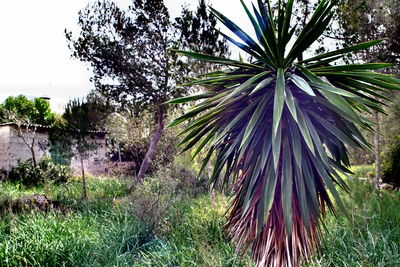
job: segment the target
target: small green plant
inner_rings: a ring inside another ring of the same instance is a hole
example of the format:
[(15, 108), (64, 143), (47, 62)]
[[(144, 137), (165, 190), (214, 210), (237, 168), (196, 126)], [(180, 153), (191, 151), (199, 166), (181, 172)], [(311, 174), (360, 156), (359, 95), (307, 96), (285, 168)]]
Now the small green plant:
[(48, 157), (43, 157), (40, 161), (38, 165), (34, 167), (31, 159), (24, 161), (19, 160), (17, 166), (12, 168), (10, 172), (8, 173), (7, 180), (17, 182), (27, 186), (31, 186), (52, 182), (56, 184), (64, 183), (68, 181), (69, 175), (69, 171), (66, 166), (58, 165), (54, 164)]

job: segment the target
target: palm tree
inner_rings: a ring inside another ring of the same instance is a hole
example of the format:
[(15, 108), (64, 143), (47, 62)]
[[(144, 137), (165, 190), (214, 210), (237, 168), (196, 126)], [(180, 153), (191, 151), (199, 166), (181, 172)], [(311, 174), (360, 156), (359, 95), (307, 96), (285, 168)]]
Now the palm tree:
[(303, 54), (321, 35), (332, 19), (335, 1), (321, 0), (313, 15), (295, 39), (294, 34), (296, 26), (291, 27), (293, 0), (289, 0), (284, 4), (279, 1), (276, 18), (269, 2), (260, 0), (251, 12), (241, 0), (245, 11), (253, 26), (257, 39), (254, 39), (221, 13), (211, 8), (213, 14), (239, 38), (237, 40), (221, 32), (219, 33), (250, 55), (252, 59), (250, 63), (184, 51), (178, 51), (184, 55), (200, 60), (227, 66), (224, 70), (206, 74), (202, 79), (189, 83), (209, 88), (205, 92), (171, 101), (179, 104), (197, 100), (196, 105), (174, 121), (170, 126), (189, 121), (180, 135), (186, 135), (180, 143), (185, 144), (184, 151), (195, 147), (194, 157), (207, 146), (208, 151), (203, 161), (201, 171), (215, 152), (216, 158), (211, 183), (233, 184), (234, 197), (231, 203), (226, 228), (239, 249), (251, 247), (253, 257), (258, 266), (298, 266), (301, 260), (308, 261), (317, 249), (326, 208), (336, 214), (334, 203), (344, 209), (335, 185), (349, 191), (342, 177), (351, 173), (346, 146), (371, 149), (357, 128), (371, 129), (371, 123), (361, 116), (361, 112), (382, 111), (380, 99), (386, 99), (380, 92), (389, 89), (399, 90), (400, 79), (372, 71), (389, 66), (385, 63), (373, 63), (342, 65), (340, 59), (348, 53), (368, 48), (384, 40), (370, 41), (309, 58), (303, 60)]

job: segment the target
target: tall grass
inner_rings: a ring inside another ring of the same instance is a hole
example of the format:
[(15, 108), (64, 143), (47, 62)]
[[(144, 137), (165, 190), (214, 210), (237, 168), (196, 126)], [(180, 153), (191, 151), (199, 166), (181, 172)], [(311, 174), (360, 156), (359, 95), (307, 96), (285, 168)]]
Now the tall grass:
[(46, 213), (34, 210), (17, 214), (8, 213), (0, 219), (0, 266), (121, 266), (132, 265), (134, 261), (135, 250), (139, 250), (143, 243), (141, 237), (144, 230), (124, 208), (115, 204), (114, 199), (126, 194), (127, 184), (115, 179), (93, 179), (88, 181), (89, 200), (82, 200), (80, 182), (73, 182), (57, 186), (25, 188), (16, 184), (4, 183), (0, 186), (2, 194), (12, 198), (16, 198), (32, 193), (47, 193), (54, 200), (58, 201), (63, 205), (63, 209), (56, 209)]
[[(209, 196), (182, 200), (162, 219), (161, 226), (155, 234), (139, 224), (130, 211), (127, 190), (128, 186), (123, 180), (103, 178), (99, 179), (93, 178), (88, 181), (89, 200), (82, 200), (80, 182), (74, 180), (64, 185), (27, 188), (14, 184), (0, 183), (0, 193), (12, 198), (16, 198), (34, 193), (45, 193), (52, 199), (60, 202), (64, 208), (56, 209), (46, 213), (34, 210), (16, 214), (10, 213), (0, 218), (0, 266), (163, 266), (254, 266), (247, 254), (240, 256), (235, 253), (235, 247), (222, 229), (225, 222), (224, 213), (228, 203), (227, 197), (217, 195), (213, 202)], [(332, 215), (328, 215), (325, 232), (318, 255), (309, 266), (366, 266), (400, 266), (400, 214), (397, 210), (400, 206), (400, 193), (388, 191), (377, 191), (365, 181), (359, 181), (356, 177), (363, 177), (373, 168), (363, 167), (355, 171), (354, 177), (348, 182), (352, 190), (350, 194), (341, 193), (349, 214), (349, 219), (342, 215), (336, 218)]]
[(163, 219), (162, 226), (155, 235), (139, 224), (129, 211), (128, 204), (123, 197), (126, 193), (126, 184), (112, 179), (93, 179), (88, 181), (89, 200), (82, 200), (79, 182), (72, 182), (62, 186), (43, 188), (26, 188), (13, 184), (0, 184), (0, 189), (14, 198), (33, 193), (43, 193), (47, 190), (48, 196), (62, 203), (66, 209), (53, 211), (45, 213), (34, 210), (17, 214), (9, 214), (0, 219), (0, 266), (7, 266), (248, 266), (252, 263), (248, 257), (240, 258), (234, 253), (234, 247), (221, 229), (224, 223), (223, 213), (227, 203), (226, 198), (218, 196), (212, 205), (208, 196), (201, 197), (196, 199), (186, 199), (182, 201)]
[[(46, 194), (49, 198), (59, 200), (71, 200), (80, 198), (82, 194), (82, 185), (79, 177), (75, 177), (66, 183), (56, 185), (52, 183), (44, 184), (46, 185), (26, 186), (18, 183), (5, 181), (6, 182), (0, 182), (0, 196), (5, 195), (14, 198), (19, 198), (28, 195), (35, 194)], [(125, 196), (129, 188), (129, 181), (114, 178), (104, 177), (99, 178), (95, 177), (87, 177), (88, 197), (89, 199), (104, 198), (115, 198)]]
[(225, 222), (223, 216), (227, 203), (227, 197), (217, 196), (213, 204), (208, 196), (204, 196), (193, 200), (184, 200), (174, 211), (174, 216), (169, 217), (165, 222), (162, 231), (162, 236), (164, 241), (150, 249), (141, 253), (135, 266), (252, 266), (252, 262), (248, 256), (241, 257), (235, 254), (235, 247), (227, 237), (226, 233), (221, 230)]
[(400, 193), (391, 191), (378, 191), (371, 185), (358, 179), (363, 177), (372, 170), (372, 166), (368, 167), (356, 168), (354, 171), (355, 175), (347, 182), (350, 186), (351, 190), (350, 194), (342, 193), (342, 197), (345, 201), (345, 205), (349, 214), (349, 219), (342, 215), (338, 218), (329, 215), (319, 257), (315, 261), (314, 266), (400, 266), (400, 255), (399, 251), (400, 241), (400, 214), (398, 210), (400, 206)]

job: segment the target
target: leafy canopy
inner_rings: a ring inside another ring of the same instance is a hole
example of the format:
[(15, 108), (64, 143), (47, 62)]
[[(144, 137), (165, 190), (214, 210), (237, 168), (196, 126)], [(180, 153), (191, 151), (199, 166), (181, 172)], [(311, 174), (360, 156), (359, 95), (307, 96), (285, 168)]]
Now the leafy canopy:
[(178, 97), (187, 92), (187, 88), (177, 87), (189, 73), (188, 62), (177, 57), (176, 53), (171, 52), (171, 48), (184, 48), (191, 43), (191, 49), (220, 56), (225, 54), (228, 50), (226, 42), (222, 40), (211, 26), (215, 26), (216, 21), (205, 12), (206, 6), (204, 0), (200, 1), (199, 8), (195, 13), (184, 8), (180, 17), (172, 20), (163, 0), (134, 0), (126, 10), (122, 9), (113, 1), (100, 1), (90, 4), (84, 9), (79, 12), (79, 25), (81, 29), (78, 38), (74, 38), (71, 31), (65, 33), (74, 57), (89, 63), (93, 69), (94, 73), (93, 80), (97, 90), (116, 103), (137, 113), (147, 110), (156, 111), (162, 103), (174, 97)]
[(11, 113), (18, 118), (31, 123), (49, 126), (53, 124), (55, 120), (55, 114), (51, 111), (49, 102), (41, 98), (34, 98), (33, 100), (29, 100), (25, 95), (20, 95), (15, 97), (9, 96), (0, 106), (0, 122), (4, 123), (6, 122), (10, 122), (11, 118), (10, 119), (9, 113)]
[(64, 112), (61, 117), (49, 132), (49, 138), (51, 143), (50, 150), (59, 154), (69, 159), (75, 156), (85, 158), (89, 157), (91, 151), (98, 147), (92, 138), (99, 129), (97, 128), (100, 124), (99, 115), (104, 114), (100, 110), (105, 107), (97, 102), (96, 98), (90, 97), (87, 100), (83, 99), (82, 100), (78, 99), (70, 100), (67, 104)]
[(347, 54), (365, 49), (382, 42), (378, 40), (365, 42), (334, 51), (304, 59), (305, 51), (319, 38), (331, 21), (336, 1), (322, 0), (305, 26), (294, 36), (297, 27), (291, 24), (293, 0), (279, 1), (277, 11), (272, 9), (270, 3), (259, 0), (250, 8), (241, 0), (245, 12), (253, 26), (256, 39), (218, 11), (211, 8), (212, 13), (234, 34), (235, 38), (221, 32), (223, 36), (251, 56), (250, 63), (188, 51), (177, 51), (182, 54), (203, 61), (226, 66), (225, 70), (206, 74), (202, 79), (194, 81), (188, 85), (201, 85), (208, 89), (202, 93), (173, 100), (168, 103), (181, 104), (196, 100), (196, 105), (174, 121), (170, 126), (186, 122), (186, 128), (179, 134), (185, 136), (181, 142), (185, 150), (195, 147), (194, 157), (203, 149), (208, 149), (207, 155), (203, 160), (202, 170), (206, 166), (212, 155), (217, 155), (211, 180), (215, 184), (219, 181), (226, 185), (233, 184), (234, 194), (226, 227), (240, 249), (251, 246), (254, 258), (259, 266), (298, 266), (302, 259), (309, 260), (311, 254), (315, 252), (320, 238), (320, 226), (325, 214), (326, 207), (335, 213), (334, 201), (339, 207), (344, 208), (335, 185), (343, 189), (348, 189), (341, 175), (349, 174), (349, 161), (346, 146), (369, 149), (369, 145), (361, 134), (358, 128), (371, 129), (371, 123), (361, 116), (359, 112), (383, 111), (381, 107), (382, 91), (399, 89), (400, 79), (373, 71), (390, 66), (385, 63), (373, 63), (342, 65), (339, 60)]

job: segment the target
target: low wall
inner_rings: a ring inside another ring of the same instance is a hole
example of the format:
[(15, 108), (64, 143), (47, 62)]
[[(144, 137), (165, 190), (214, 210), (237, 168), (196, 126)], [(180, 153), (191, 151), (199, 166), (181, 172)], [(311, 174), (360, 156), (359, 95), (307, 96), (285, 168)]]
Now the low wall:
[(5, 127), (0, 127), (0, 169), (4, 169), (9, 170), (9, 141), (10, 127), (8, 126), (3, 126)]

